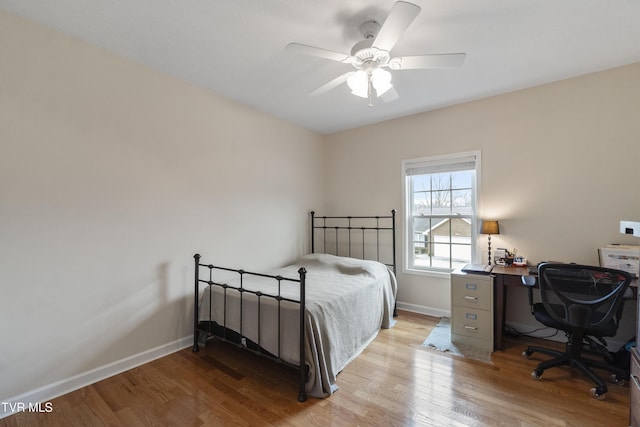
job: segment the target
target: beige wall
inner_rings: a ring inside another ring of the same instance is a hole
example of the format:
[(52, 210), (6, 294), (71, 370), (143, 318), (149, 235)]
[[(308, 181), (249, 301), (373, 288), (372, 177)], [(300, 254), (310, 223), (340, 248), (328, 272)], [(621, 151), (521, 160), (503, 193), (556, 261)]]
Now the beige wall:
[[(184, 338), (191, 333), (192, 254), (197, 251), (220, 263), (260, 269), (280, 265), (307, 251), (308, 209), (335, 214), (368, 214), (396, 208), (403, 217), (400, 160), (480, 149), (482, 153), (480, 216), (500, 219), (502, 235), (493, 237), (494, 247), (516, 248), (533, 262), (548, 259), (595, 263), (597, 246), (611, 242), (638, 243), (617, 233), (619, 219), (640, 220), (640, 199), (635, 195), (640, 149), (640, 64), (630, 66), (323, 137), (290, 125), (223, 98), (110, 55), (82, 43), (0, 12), (0, 148), (0, 316), (0, 401)], [(408, 308), (444, 315), (449, 311), (448, 279), (399, 273), (399, 302)], [(523, 293), (509, 304), (509, 316), (513, 321), (529, 322)]]
[(0, 401), (7, 399), (184, 338), (192, 333), (193, 253), (202, 252), (205, 261), (252, 269), (279, 267), (308, 251), (308, 210), (323, 208), (323, 157), (321, 136), (286, 123), (56, 33), (0, 12), (0, 227)]
[[(637, 239), (620, 235), (618, 231), (619, 220), (640, 220), (640, 198), (637, 193), (640, 175), (640, 63), (451, 107), (331, 135), (326, 140), (327, 168), (325, 172), (327, 211), (352, 213), (399, 209), (400, 217), (404, 217), (401, 178), (401, 160), (476, 150), (482, 153), (481, 187), (479, 193), (480, 218), (500, 219), (501, 235), (492, 237), (492, 247), (517, 248), (519, 253), (534, 263), (545, 260), (597, 263), (596, 247), (613, 242), (638, 245)], [(399, 304), (420, 311), (437, 314), (448, 312), (450, 303), (448, 279), (399, 273)], [(516, 288), (509, 303), (508, 320), (522, 323), (531, 322), (524, 292)], [(481, 235), (482, 262), (486, 262), (486, 237)]]

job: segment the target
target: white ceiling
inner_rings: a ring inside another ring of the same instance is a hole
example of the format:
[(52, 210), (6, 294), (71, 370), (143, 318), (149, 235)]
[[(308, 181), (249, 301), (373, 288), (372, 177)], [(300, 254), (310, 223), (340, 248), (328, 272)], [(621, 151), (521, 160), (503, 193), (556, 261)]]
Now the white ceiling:
[(309, 56), (295, 55), (283, 49), (290, 41), (347, 53), (362, 37), (358, 30), (361, 23), (372, 19), (383, 22), (395, 0), (13, 0), (0, 0), (0, 8), (51, 27), (139, 63), (212, 90), (222, 95), (317, 132), (330, 133), (605, 69), (640, 61), (640, 0), (410, 0), (423, 9), (392, 51), (393, 56), (456, 52), (467, 52), (467, 58), (462, 68), (454, 69), (394, 71), (392, 82), (401, 98), (389, 103), (377, 102), (369, 108), (367, 100), (351, 95), (345, 84), (319, 97), (309, 97), (309, 93), (335, 77), (352, 69), (350, 65)]

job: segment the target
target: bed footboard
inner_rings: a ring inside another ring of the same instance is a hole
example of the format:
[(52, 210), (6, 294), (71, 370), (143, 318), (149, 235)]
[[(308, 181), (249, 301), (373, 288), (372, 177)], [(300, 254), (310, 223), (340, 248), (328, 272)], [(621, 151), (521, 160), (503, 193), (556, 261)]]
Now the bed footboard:
[[(200, 263), (200, 254), (194, 254), (195, 273), (194, 288), (194, 340), (192, 352), (199, 351), (199, 336), (202, 331), (219, 339), (247, 349), (262, 356), (283, 364), (290, 366), (299, 370), (299, 390), (298, 399), (301, 403), (307, 399), (305, 387), (308, 375), (305, 354), (305, 287), (306, 271), (303, 267), (298, 270), (299, 278), (289, 278), (277, 275), (271, 275), (240, 270)], [(299, 316), (299, 365), (286, 362), (280, 355), (281, 341), (281, 305), (284, 301), (298, 306)], [(262, 319), (260, 313), (264, 299), (273, 302), (277, 307), (277, 352), (271, 352), (264, 349), (261, 342)], [(200, 289), (203, 285), (209, 287), (210, 299), (213, 294), (214, 287), (221, 291), (223, 302), (223, 319), (212, 319), (211, 309), (207, 320), (200, 320)], [(246, 335), (243, 324), (244, 294), (254, 296), (257, 302), (258, 318), (257, 327), (257, 343)], [(227, 301), (230, 293), (236, 293), (240, 308), (240, 325), (239, 330), (234, 330), (228, 327), (227, 320)], [(244, 286), (244, 277), (259, 277), (274, 281), (277, 285), (277, 292), (269, 293), (249, 289)], [(299, 300), (284, 297), (281, 291), (281, 286), (283, 282), (297, 283), (299, 287)], [(234, 286), (214, 280), (214, 271), (231, 273), (237, 276), (239, 285)], [(208, 272), (206, 279), (200, 276), (201, 268)]]

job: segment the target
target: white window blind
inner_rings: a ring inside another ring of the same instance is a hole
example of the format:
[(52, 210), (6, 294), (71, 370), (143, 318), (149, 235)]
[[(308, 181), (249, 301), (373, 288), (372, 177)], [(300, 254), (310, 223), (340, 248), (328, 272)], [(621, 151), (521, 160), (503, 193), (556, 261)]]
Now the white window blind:
[(405, 174), (408, 176), (430, 174), (445, 172), (451, 172), (467, 170), (475, 170), (478, 154), (464, 154), (466, 155), (453, 156), (449, 158), (444, 158), (424, 159), (413, 161), (405, 161)]

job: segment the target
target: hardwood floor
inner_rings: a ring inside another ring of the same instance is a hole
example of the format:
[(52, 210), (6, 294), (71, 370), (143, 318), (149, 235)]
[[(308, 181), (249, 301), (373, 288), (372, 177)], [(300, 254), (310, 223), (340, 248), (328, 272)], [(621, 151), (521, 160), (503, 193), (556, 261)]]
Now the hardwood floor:
[(493, 353), (493, 365), (424, 349), (421, 344), (439, 319), (401, 311), (395, 328), (381, 331), (375, 341), (338, 376), (339, 390), (327, 399), (310, 398), (302, 404), (297, 401), (296, 372), (226, 344), (214, 343), (196, 354), (186, 349), (50, 401), (52, 413), (22, 413), (0, 420), (0, 426), (158, 426), (167, 425), (186, 426), (219, 425), (336, 426), (368, 425), (407, 426), (418, 425), (459, 426), (628, 426), (629, 387), (610, 384), (606, 400), (598, 401), (589, 396), (591, 384), (585, 377), (567, 368), (557, 368), (546, 372), (541, 381), (534, 381), (530, 374), (539, 359), (523, 360), (521, 353), (531, 339), (509, 339), (506, 350)]

